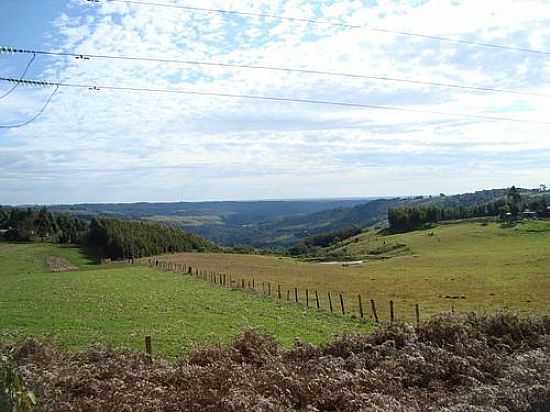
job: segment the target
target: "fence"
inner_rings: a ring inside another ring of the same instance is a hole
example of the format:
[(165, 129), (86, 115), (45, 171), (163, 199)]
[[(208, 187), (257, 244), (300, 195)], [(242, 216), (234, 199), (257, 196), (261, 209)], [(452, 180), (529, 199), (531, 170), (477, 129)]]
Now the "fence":
[[(280, 284), (264, 280), (260, 283), (253, 277), (243, 277), (227, 273), (207, 271), (185, 264), (169, 262), (156, 259), (145, 259), (147, 266), (161, 270), (184, 274), (207, 282), (216, 287), (240, 290), (267, 298), (271, 298), (282, 303), (300, 304), (307, 308), (315, 309), (319, 311), (324, 310), (334, 314), (349, 315), (365, 320), (371, 320), (378, 323), (385, 317), (379, 315), (384, 311), (374, 299), (370, 299), (370, 314), (367, 307), (363, 306), (363, 296), (359, 294), (352, 297), (346, 296), (342, 293), (327, 292), (324, 307), (318, 290), (305, 288), (301, 290), (296, 287), (284, 289)], [(394, 322), (398, 320), (395, 301), (391, 300), (383, 305), (389, 310), (387, 320)], [(418, 327), (421, 321), (420, 304), (414, 304), (414, 318)]]

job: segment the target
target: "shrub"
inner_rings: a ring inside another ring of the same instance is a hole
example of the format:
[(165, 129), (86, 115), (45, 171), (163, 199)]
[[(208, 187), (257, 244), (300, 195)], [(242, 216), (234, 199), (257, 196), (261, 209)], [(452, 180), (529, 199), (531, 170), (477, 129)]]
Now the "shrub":
[(346, 335), (319, 347), (297, 342), (291, 350), (281, 349), (271, 337), (247, 330), (228, 347), (214, 346), (196, 350), (184, 356), (174, 364), (157, 359), (150, 366), (143, 355), (96, 348), (74, 355), (34, 341), (28, 341), (13, 347), (0, 348), (0, 353), (11, 353), (12, 366), (38, 394), (40, 411), (159, 411), (366, 411), (508, 411), (541, 412), (550, 410), (550, 339), (548, 318), (521, 318), (513, 314), (504, 313), (491, 316), (470, 314), (462, 316), (444, 315), (436, 317), (416, 328), (403, 324), (384, 325), (370, 335)]

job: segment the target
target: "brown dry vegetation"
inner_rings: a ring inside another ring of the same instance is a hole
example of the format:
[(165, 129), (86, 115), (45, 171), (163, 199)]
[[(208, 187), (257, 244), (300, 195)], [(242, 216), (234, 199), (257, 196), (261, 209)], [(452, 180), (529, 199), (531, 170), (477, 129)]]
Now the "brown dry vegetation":
[(319, 347), (298, 343), (292, 350), (284, 350), (268, 337), (247, 331), (229, 347), (210, 347), (190, 353), (174, 364), (158, 359), (149, 367), (142, 355), (95, 348), (79, 354), (66, 353), (31, 340), (18, 345), (2, 347), (2, 353), (7, 354), (38, 398), (39, 410), (60, 412), (67, 411), (429, 411), (512, 411), (541, 412), (550, 410), (550, 318), (524, 319), (508, 314), (487, 317), (472, 314), (458, 317), (439, 316), (422, 325), (418, 330), (403, 324), (386, 325), (370, 336), (346, 336)]

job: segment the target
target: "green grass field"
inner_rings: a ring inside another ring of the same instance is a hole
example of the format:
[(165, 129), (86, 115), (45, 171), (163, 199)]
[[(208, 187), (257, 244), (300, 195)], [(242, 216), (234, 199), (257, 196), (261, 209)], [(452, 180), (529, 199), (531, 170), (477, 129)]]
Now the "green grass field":
[[(180, 275), (162, 272), (140, 266), (109, 265), (98, 266), (81, 254), (79, 248), (58, 246), (47, 244), (14, 244), (0, 243), (0, 340), (12, 340), (30, 336), (46, 338), (68, 348), (80, 348), (97, 343), (142, 350), (144, 335), (153, 335), (155, 351), (167, 356), (174, 356), (196, 345), (226, 343), (246, 328), (255, 328), (275, 336), (279, 342), (289, 346), (297, 338), (312, 343), (319, 343), (330, 339), (333, 335), (345, 332), (368, 332), (371, 328), (368, 324), (351, 319), (304, 309), (298, 306), (280, 304), (245, 293), (211, 287), (205, 282)], [(78, 267), (77, 271), (54, 273), (48, 271), (47, 260), (51, 256), (60, 257)]]
[[(382, 318), (388, 319), (389, 300), (394, 300), (398, 319), (414, 320), (414, 306), (418, 303), (424, 316), (449, 310), (454, 306), (457, 311), (491, 311), (507, 309), (524, 313), (546, 313), (550, 311), (550, 221), (538, 221), (519, 224), (511, 228), (504, 228), (495, 223), (484, 225), (474, 222), (438, 226), (433, 229), (383, 237), (370, 230), (332, 249), (353, 256), (366, 256), (387, 249), (389, 259), (373, 259), (358, 267), (347, 267), (301, 262), (293, 259), (264, 256), (213, 254), (185, 254), (164, 257), (164, 259), (212, 271), (232, 273), (234, 277), (255, 278), (257, 285), (264, 281), (280, 284), (284, 290), (299, 287), (302, 299), (305, 288), (319, 291), (323, 307), (328, 308), (327, 293), (343, 293), (348, 307), (357, 312), (357, 295), (361, 294), (364, 301), (375, 299)], [(391, 251), (393, 245), (405, 245), (401, 248)]]

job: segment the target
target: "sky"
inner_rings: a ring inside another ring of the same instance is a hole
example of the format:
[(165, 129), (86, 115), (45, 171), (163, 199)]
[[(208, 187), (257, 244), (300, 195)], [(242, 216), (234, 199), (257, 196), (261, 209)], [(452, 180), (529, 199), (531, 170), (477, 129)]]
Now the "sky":
[[(0, 204), (49, 204), (95, 202), (178, 201), (361, 197), (469, 192), (482, 189), (515, 185), (530, 188), (550, 183), (550, 125), (538, 123), (550, 121), (550, 54), (539, 54), (445, 42), (357, 28), (331, 26), (278, 19), (192, 11), (133, 4), (76, 0), (3, 0), (0, 15), (0, 45), (29, 49), (298, 68), (515, 90), (540, 96), (472, 91), (398, 82), (258, 70), (149, 62), (38, 56), (27, 74), (27, 79), (106, 86), (171, 89), (382, 105), (418, 111), (409, 112), (285, 102), (276, 102), (206, 96), (61, 88), (42, 116), (24, 128), (0, 129)], [(336, 21), (349, 24), (550, 51), (550, 0), (337, 0), (253, 0), (151, 0), (160, 3)], [(0, 125), (16, 124), (35, 116), (53, 90), (22, 87), (0, 101)], [(0, 76), (19, 78), (31, 56), (0, 54)], [(528, 123), (464, 118), (426, 111), (517, 118)], [(0, 97), (12, 85), (0, 81)]]

